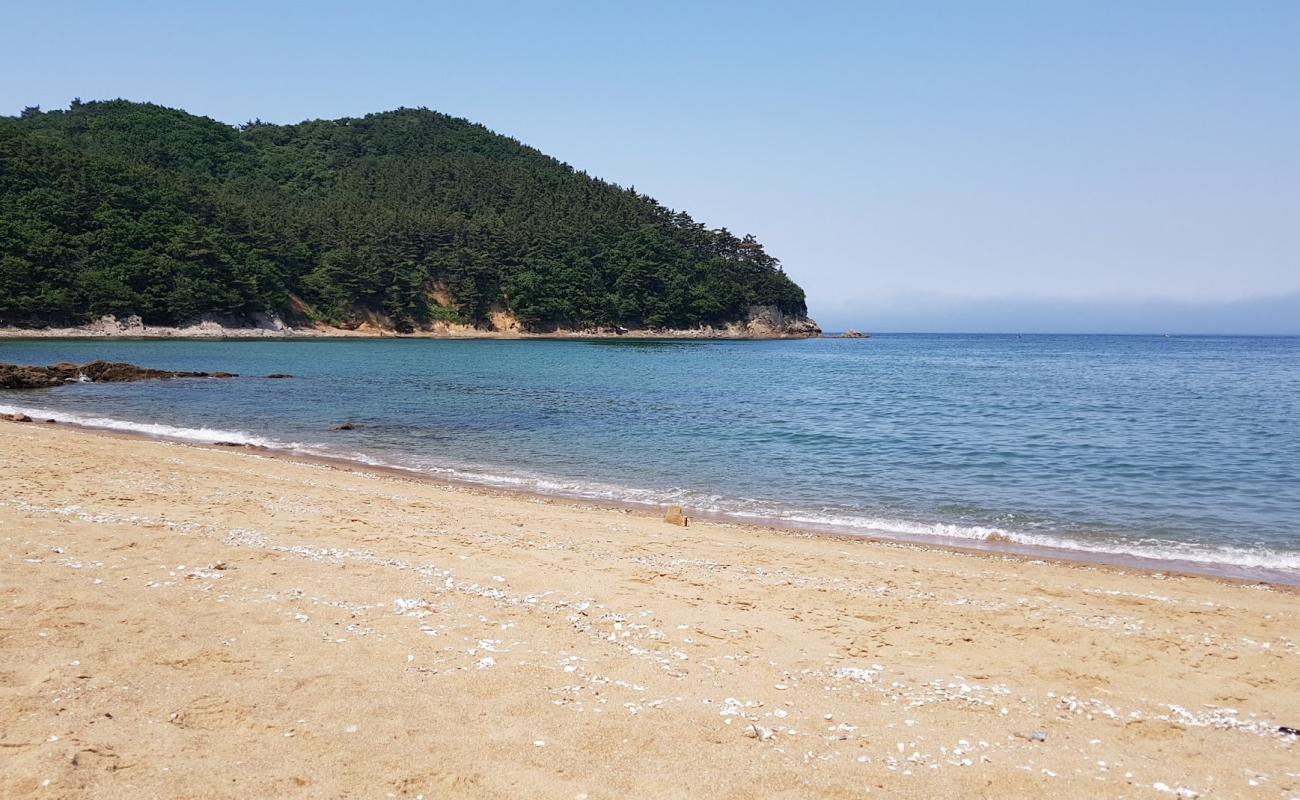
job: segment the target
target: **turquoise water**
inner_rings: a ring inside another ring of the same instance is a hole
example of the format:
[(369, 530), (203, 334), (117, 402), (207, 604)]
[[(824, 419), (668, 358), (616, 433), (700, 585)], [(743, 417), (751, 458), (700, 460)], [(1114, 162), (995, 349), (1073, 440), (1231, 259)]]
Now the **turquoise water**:
[[(871, 339), (762, 342), (506, 341), (0, 341), (0, 361), (23, 363), (108, 359), (161, 368), (235, 371), (249, 377), (288, 371), (295, 379), (84, 384), (0, 394), (0, 407), (192, 440), (237, 440), (400, 467), (476, 482), (609, 501), (681, 504), (697, 512), (910, 539), (1066, 550), (1192, 564), (1231, 574), (1300, 578), (1300, 338), (1203, 337), (880, 335)], [(344, 420), (358, 423), (355, 431), (331, 431)]]

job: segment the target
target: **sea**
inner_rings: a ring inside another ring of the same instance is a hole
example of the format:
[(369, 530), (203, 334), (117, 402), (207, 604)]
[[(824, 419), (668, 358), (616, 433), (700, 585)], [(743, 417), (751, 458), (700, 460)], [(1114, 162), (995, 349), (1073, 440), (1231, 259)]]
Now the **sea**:
[(776, 341), (516, 340), (0, 340), (0, 362), (29, 364), (105, 359), (164, 369), (237, 372), (240, 379), (68, 384), (44, 390), (0, 391), (0, 411), (187, 442), (234, 442), (492, 487), (630, 506), (682, 505), (690, 515), (791, 528), (1300, 584), (1300, 337), (877, 334), (871, 338)]

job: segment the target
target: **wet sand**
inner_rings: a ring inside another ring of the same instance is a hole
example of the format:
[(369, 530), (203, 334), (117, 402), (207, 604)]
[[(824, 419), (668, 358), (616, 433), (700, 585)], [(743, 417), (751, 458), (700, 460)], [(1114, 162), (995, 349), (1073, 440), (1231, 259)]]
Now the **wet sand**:
[(1300, 797), (1300, 737), (1279, 733), (1279, 726), (1300, 727), (1300, 597), (1292, 588), (874, 541), (804, 535), (705, 521), (680, 529), (650, 515), (493, 492), (250, 452), (126, 438), (48, 424), (0, 423), (0, 797), (864, 797)]

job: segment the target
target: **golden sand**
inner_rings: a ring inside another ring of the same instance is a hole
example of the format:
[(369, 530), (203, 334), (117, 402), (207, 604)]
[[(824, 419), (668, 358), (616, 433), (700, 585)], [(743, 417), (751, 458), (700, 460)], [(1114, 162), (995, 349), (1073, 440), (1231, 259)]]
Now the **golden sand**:
[(645, 514), (494, 493), (246, 452), (131, 439), (35, 423), (0, 423), (0, 797), (376, 797), (725, 797), (1294, 797), (1300, 795), (1300, 738), (1278, 733), (1278, 726), (1300, 726), (1300, 595), (1283, 588), (693, 521), (686, 529)]

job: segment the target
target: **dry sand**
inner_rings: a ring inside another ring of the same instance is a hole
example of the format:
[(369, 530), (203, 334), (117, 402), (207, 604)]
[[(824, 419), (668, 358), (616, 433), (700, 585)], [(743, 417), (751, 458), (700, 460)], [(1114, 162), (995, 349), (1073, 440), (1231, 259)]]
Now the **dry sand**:
[(0, 797), (426, 797), (1193, 797), (1300, 797), (1300, 738), (1276, 732), (1279, 725), (1300, 726), (1300, 596), (1287, 588), (701, 523), (680, 529), (649, 515), (499, 494), (236, 451), (123, 438), (35, 423), (0, 423)]

